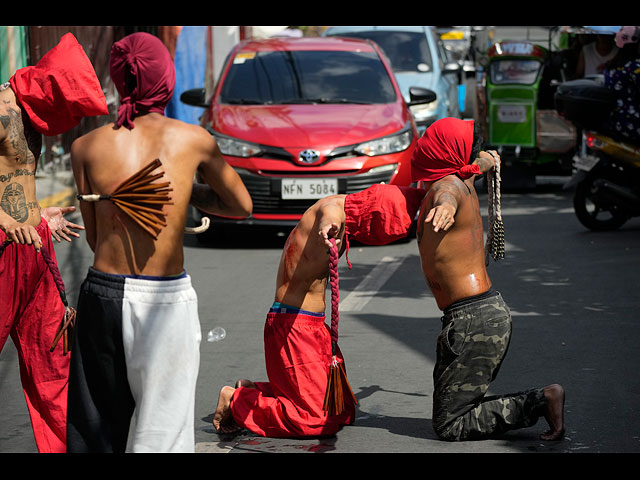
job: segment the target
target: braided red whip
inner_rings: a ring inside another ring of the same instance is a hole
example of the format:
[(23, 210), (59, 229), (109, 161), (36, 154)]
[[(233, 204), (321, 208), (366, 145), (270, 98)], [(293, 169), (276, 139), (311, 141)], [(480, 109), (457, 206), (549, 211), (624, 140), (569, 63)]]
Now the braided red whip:
[(336, 240), (332, 238), (329, 240), (333, 246), (329, 251), (329, 268), (331, 292), (331, 334), (333, 353), (335, 356), (335, 346), (338, 341), (339, 306), (340, 298), (339, 287), (338, 264), (339, 255)]
[[(53, 352), (60, 338), (64, 335), (63, 355), (66, 355), (70, 350), (69, 333), (73, 328), (75, 324), (76, 313), (75, 309), (69, 306), (66, 297), (65, 288), (63, 280), (56, 264), (45, 246), (41, 246), (41, 252), (44, 260), (49, 270), (52, 275), (61, 299), (65, 307), (65, 311), (64, 315), (49, 352)], [(0, 256), (11, 241), (11, 240), (8, 239), (0, 245)]]
[(329, 268), (331, 291), (331, 325), (330, 329), (332, 349), (332, 359), (329, 367), (327, 387), (323, 406), (323, 410), (330, 415), (338, 415), (344, 411), (344, 402), (345, 388), (354, 404), (358, 403), (349, 384), (343, 362), (338, 360), (337, 353), (339, 313), (339, 288), (338, 265), (339, 254), (335, 238), (329, 239), (332, 246), (329, 251)]
[(53, 352), (60, 338), (64, 336), (63, 345), (63, 355), (66, 355), (71, 349), (69, 338), (69, 334), (75, 325), (76, 314), (76, 310), (68, 305), (66, 296), (64, 283), (59, 270), (56, 264), (44, 244), (41, 248), (41, 252), (56, 285), (61, 299), (65, 307), (65, 312), (49, 352)]

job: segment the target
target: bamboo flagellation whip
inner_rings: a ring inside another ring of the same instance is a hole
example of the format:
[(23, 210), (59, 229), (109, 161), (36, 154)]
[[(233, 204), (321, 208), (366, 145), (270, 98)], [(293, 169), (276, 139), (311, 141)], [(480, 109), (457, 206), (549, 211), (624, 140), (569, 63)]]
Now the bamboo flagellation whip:
[(495, 163), (495, 168), (489, 171), (487, 175), (488, 191), (488, 225), (487, 238), (485, 248), (485, 262), (488, 266), (491, 257), (496, 261), (504, 259), (505, 253), (505, 248), (504, 225), (502, 220), (500, 203), (501, 197), (500, 186), (501, 180), (499, 159), (493, 150), (488, 152), (494, 157)]
[(329, 266), (331, 293), (331, 325), (330, 329), (331, 333), (332, 359), (329, 368), (327, 388), (324, 401), (323, 408), (329, 415), (338, 415), (344, 411), (344, 397), (346, 393), (352, 398), (354, 403), (358, 403), (352, 391), (347, 378), (344, 366), (344, 362), (338, 358), (337, 353), (339, 314), (339, 292), (338, 261), (339, 255), (335, 239), (329, 239), (333, 246), (329, 251)]
[(104, 200), (109, 200), (132, 219), (155, 239), (166, 223), (165, 219), (166, 215), (162, 210), (164, 205), (173, 205), (169, 193), (174, 189), (170, 188), (170, 182), (154, 183), (164, 175), (163, 171), (153, 174), (154, 170), (162, 166), (160, 159), (156, 159), (120, 184), (111, 195), (84, 194), (78, 194), (77, 198), (82, 201), (93, 202)]

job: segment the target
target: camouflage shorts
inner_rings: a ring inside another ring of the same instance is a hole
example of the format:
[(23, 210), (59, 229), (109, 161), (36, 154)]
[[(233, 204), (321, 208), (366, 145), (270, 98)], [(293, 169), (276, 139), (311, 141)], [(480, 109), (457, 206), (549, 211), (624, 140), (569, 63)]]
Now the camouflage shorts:
[(485, 396), (490, 384), (496, 377), (509, 346), (512, 325), (510, 312), (499, 293), (493, 291), (488, 297), (475, 300), (453, 308), (446, 309), (442, 318), (443, 328), (437, 340), (437, 359), (434, 369), (433, 428), (440, 438), (451, 441), (481, 439), (510, 430), (532, 426), (544, 412), (545, 401), (542, 387), (512, 394), (495, 396)]

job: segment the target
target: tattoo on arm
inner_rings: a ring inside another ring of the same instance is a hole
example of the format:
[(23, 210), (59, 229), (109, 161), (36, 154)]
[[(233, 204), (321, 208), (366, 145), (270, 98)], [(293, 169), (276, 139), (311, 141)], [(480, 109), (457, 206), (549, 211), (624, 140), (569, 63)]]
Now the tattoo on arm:
[(35, 163), (40, 156), (42, 145), (42, 135), (33, 128), (28, 118), (23, 111), (22, 114), (10, 106), (7, 110), (8, 114), (1, 117), (0, 121), (7, 132), (8, 141), (15, 152), (15, 158), (18, 163), (25, 164)]
[(458, 198), (460, 191), (456, 186), (449, 183), (443, 183), (441, 184), (437, 184), (432, 187), (434, 190), (434, 198), (433, 205), (434, 207), (446, 204), (451, 204), (457, 211), (458, 203)]
[(484, 157), (477, 157), (474, 161), (473, 163), (479, 166), (480, 169), (482, 173), (485, 173), (490, 170), (494, 167), (494, 163), (491, 159)]

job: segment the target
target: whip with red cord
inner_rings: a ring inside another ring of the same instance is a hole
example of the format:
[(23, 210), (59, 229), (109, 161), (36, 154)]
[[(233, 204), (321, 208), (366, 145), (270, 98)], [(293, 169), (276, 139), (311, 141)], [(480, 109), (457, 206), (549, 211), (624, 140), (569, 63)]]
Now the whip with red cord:
[(329, 269), (331, 292), (331, 323), (330, 327), (332, 351), (332, 359), (329, 368), (327, 388), (324, 401), (323, 408), (329, 415), (339, 415), (344, 409), (344, 399), (345, 391), (344, 386), (356, 405), (357, 401), (349, 384), (344, 366), (344, 362), (338, 358), (337, 353), (339, 314), (339, 289), (338, 262), (339, 254), (335, 239), (331, 238), (330, 241), (332, 246), (329, 252)]

